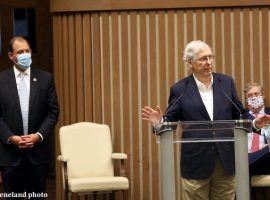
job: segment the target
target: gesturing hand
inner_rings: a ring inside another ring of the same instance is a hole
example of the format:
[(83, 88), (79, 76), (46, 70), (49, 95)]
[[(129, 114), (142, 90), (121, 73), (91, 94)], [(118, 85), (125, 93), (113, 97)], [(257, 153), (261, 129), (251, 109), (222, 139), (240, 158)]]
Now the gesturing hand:
[(145, 106), (142, 110), (142, 119), (150, 122), (154, 124), (159, 123), (161, 121), (163, 114), (159, 106), (156, 107), (156, 109), (150, 108), (152, 107)]
[(270, 124), (270, 115), (264, 115), (258, 114), (258, 115), (255, 119), (255, 126), (258, 128), (263, 128), (265, 126)]

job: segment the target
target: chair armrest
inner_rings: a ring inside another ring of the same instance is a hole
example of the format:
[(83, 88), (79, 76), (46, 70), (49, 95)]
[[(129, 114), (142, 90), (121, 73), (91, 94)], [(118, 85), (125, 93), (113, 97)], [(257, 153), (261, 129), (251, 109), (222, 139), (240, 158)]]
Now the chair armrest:
[(57, 158), (58, 161), (64, 162), (68, 162), (68, 158), (63, 156), (64, 155), (59, 155)]
[(127, 159), (127, 154), (123, 153), (113, 153), (112, 155), (112, 159)]
[(120, 165), (120, 175), (122, 176), (126, 176), (124, 164), (124, 160), (127, 159), (127, 154), (123, 153), (113, 153), (112, 155), (112, 159), (116, 159), (121, 160)]

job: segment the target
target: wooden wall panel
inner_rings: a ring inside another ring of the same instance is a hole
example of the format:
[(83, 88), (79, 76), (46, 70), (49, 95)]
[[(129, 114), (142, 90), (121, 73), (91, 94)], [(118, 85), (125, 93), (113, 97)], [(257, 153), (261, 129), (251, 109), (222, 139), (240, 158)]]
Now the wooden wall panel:
[(83, 55), (90, 55), (88, 56), (84, 56), (84, 69), (83, 73), (84, 81), (84, 94), (85, 110), (84, 115), (85, 113), (85, 120), (88, 121), (93, 121), (93, 114), (92, 116), (93, 110), (93, 91), (92, 84), (91, 84), (93, 80), (92, 73), (92, 61), (91, 63), (92, 57), (92, 50), (91, 45), (92, 47), (91, 26), (91, 17), (89, 13), (84, 15), (83, 16), (83, 39), (84, 37), (83, 44)]
[[(160, 161), (159, 156), (160, 150), (152, 133), (151, 125), (141, 120), (141, 110), (143, 106), (148, 105), (154, 107), (158, 105), (165, 111), (170, 88), (172, 84), (190, 73), (182, 60), (183, 47), (190, 41), (196, 39), (205, 40), (211, 46), (216, 57), (215, 64), (215, 71), (225, 73), (234, 77), (237, 89), (242, 100), (244, 100), (243, 92), (244, 84), (250, 81), (257, 81), (264, 84), (267, 106), (269, 102), (269, 62), (270, 7), (238, 8), (178, 9), (164, 10), (125, 11), (77, 12), (53, 14), (54, 53), (55, 77), (61, 110), (60, 121), (58, 127), (79, 121), (90, 121), (108, 124), (111, 128), (115, 152), (124, 152), (128, 154), (128, 159), (125, 164), (127, 175), (130, 181), (130, 189), (126, 194), (125, 200), (152, 200), (161, 199)], [(177, 199), (181, 200), (181, 187), (179, 179), (179, 154), (181, 146), (176, 144), (175, 149), (178, 153), (175, 158), (177, 185)], [(61, 175), (57, 177), (58, 199), (61, 199)], [(56, 134), (57, 154), (59, 154), (59, 140)], [(58, 165), (56, 172), (60, 175), (60, 170)], [(115, 174), (119, 173), (117, 163)], [(108, 197), (98, 196), (102, 200)], [(119, 194), (116, 199), (121, 199)], [(91, 195), (86, 199), (92, 199)]]
[[(157, 56), (157, 42), (156, 44), (157, 39), (156, 34), (157, 36), (156, 12), (152, 11), (149, 14), (149, 24), (148, 28), (149, 34), (148, 32), (149, 38), (148, 40), (149, 44), (149, 73), (148, 77), (149, 81), (148, 90), (148, 94), (152, 93), (150, 94), (152, 95), (148, 95), (149, 99), (149, 104), (147, 105), (153, 105), (151, 106), (155, 107), (160, 104), (159, 102), (159, 98), (158, 94), (159, 92), (157, 84), (158, 85), (159, 76), (157, 67), (158, 63)], [(160, 186), (159, 155), (159, 148), (156, 144), (155, 140), (151, 139), (150, 141), (149, 148), (150, 146), (150, 157), (149, 155), (150, 163), (150, 180), (151, 180), (149, 185), (152, 186), (149, 188), (150, 192), (150, 198), (148, 199), (159, 199), (160, 193)], [(153, 136), (151, 132), (148, 132), (148, 136), (152, 139)], [(147, 127), (151, 129), (151, 125), (147, 125), (149, 126)]]
[[(269, 2), (266, 0), (236, 0), (232, 1), (220, 0), (209, 0), (205, 1), (197, 0), (146, 0), (148, 1), (142, 0), (92, 0), (50, 0), (51, 8), (51, 12), (85, 11), (118, 10), (134, 10), (134, 9), (138, 10), (143, 9), (141, 10), (150, 9), (163, 9), (194, 8), (217, 7), (240, 7), (238, 6), (244, 7), (269, 5)], [(13, 0), (9, 0), (6, 4), (10, 1), (15, 1)]]
[[(234, 47), (234, 52), (233, 56), (234, 62), (235, 69), (234, 67), (235, 74), (234, 81), (235, 79), (236, 87), (239, 92), (243, 90), (242, 88), (244, 87), (244, 81), (242, 81), (241, 77), (243, 65), (242, 67), (243, 53), (241, 46), (242, 42), (241, 31), (241, 10), (239, 9), (235, 9), (233, 13), (233, 25), (232, 23), (234, 34), (234, 43), (233, 41)], [(244, 94), (239, 93), (239, 95), (241, 98)]]
[[(95, 13), (97, 14), (93, 14), (91, 21), (92, 34), (92, 38), (93, 44), (92, 42), (92, 47), (88, 47), (88, 48), (92, 48), (92, 55), (83, 55), (92, 57), (92, 67), (93, 81), (91, 85), (93, 89), (93, 97), (92, 95), (93, 103), (93, 121), (97, 123), (101, 123), (102, 121), (102, 113), (103, 115), (102, 106), (102, 102), (104, 101), (104, 97), (102, 97), (102, 93), (103, 89), (101, 84), (103, 83), (100, 81), (103, 77), (101, 71), (102, 73), (101, 62), (102, 64), (101, 55), (101, 45), (100, 40), (101, 42), (100, 35), (100, 29), (99, 14)], [(106, 83), (110, 83), (110, 79), (104, 79), (102, 80), (106, 80)], [(107, 99), (109, 103), (110, 102), (108, 97)], [(109, 68), (107, 72), (110, 72)], [(105, 45), (108, 46), (108, 43)], [(110, 110), (109, 108), (107, 112)], [(107, 57), (104, 58), (107, 59)], [(109, 123), (111, 122), (106, 122)]]
[(269, 79), (270, 75), (270, 49), (269, 51), (270, 43), (270, 39), (269, 35), (270, 27), (270, 15), (269, 8), (262, 8), (262, 15), (261, 19), (262, 29), (262, 33), (261, 31), (262, 37), (261, 55), (263, 70), (262, 68), (263, 74), (262, 80), (260, 80), (260, 83), (263, 84), (264, 88), (264, 94), (267, 98), (266, 99), (266, 105), (270, 106), (270, 92), (269, 87), (270, 89), (270, 83)]

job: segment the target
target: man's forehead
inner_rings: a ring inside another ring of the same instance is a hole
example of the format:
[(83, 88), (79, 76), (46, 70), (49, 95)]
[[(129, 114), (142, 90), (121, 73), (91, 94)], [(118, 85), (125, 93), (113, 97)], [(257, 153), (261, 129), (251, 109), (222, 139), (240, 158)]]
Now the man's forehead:
[(207, 55), (212, 54), (212, 52), (210, 48), (208, 47), (206, 47), (202, 49), (196, 54), (199, 55)]
[(252, 86), (248, 92), (247, 91), (248, 94), (257, 92), (261, 92), (260, 86), (253, 86), (253, 88)]
[(14, 50), (25, 49), (29, 49), (29, 47), (28, 43), (24, 40), (15, 40), (13, 44), (13, 48)]

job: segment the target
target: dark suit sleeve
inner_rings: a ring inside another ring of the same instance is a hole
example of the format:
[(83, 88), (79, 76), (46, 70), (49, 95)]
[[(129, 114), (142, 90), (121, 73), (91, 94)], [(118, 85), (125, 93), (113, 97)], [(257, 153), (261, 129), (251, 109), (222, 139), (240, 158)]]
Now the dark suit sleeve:
[(48, 109), (46, 117), (45, 117), (40, 126), (38, 130), (38, 132), (42, 134), (43, 138), (43, 139), (47, 138), (50, 133), (53, 129), (58, 120), (59, 112), (59, 108), (56, 91), (55, 85), (53, 79), (51, 75), (50, 78), (48, 89), (48, 99), (47, 101), (48, 105)]
[(0, 116), (1, 114), (0, 119), (0, 139), (2, 143), (6, 144), (9, 138), (13, 135), (14, 135), (12, 131), (10, 130), (9, 126), (5, 123), (1, 113), (1, 110), (0, 112)]
[[(6, 77), (9, 77), (5, 75), (8, 73), (9, 73), (13, 75), (13, 71), (11, 68), (9, 71), (1, 72), (0, 79), (1, 90), (0, 91), (0, 139), (3, 144), (6, 144), (8, 140), (14, 133), (9, 126), (6, 120), (5, 120), (7, 115), (6, 113), (8, 110), (8, 114), (16, 111), (13, 106), (9, 111), (9, 108), (11, 108), (7, 106), (7, 102), (9, 103), (14, 99), (10, 99), (11, 95), (7, 95), (7, 94), (11, 94), (11, 91), (9, 86), (8, 88), (6, 84), (10, 82), (9, 81)], [(18, 122), (18, 120), (14, 119), (16, 120), (13, 124), (19, 123)], [(16, 87), (14, 84), (14, 88)]]

